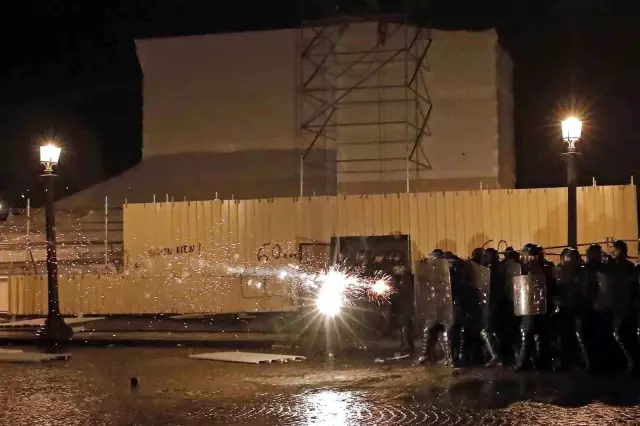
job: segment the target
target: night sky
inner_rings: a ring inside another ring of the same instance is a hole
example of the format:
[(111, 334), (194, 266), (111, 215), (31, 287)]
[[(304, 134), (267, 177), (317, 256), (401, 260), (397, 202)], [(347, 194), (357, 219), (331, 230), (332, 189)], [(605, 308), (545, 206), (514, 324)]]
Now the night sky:
[[(34, 200), (41, 191), (38, 181), (38, 140), (53, 135), (63, 140), (64, 149), (59, 196), (82, 189), (132, 166), (141, 159), (142, 77), (135, 53), (134, 38), (199, 33), (299, 26), (299, 2), (293, 0), (229, 2), (178, 0), (154, 1), (132, 0), (26, 1), (4, 3), (0, 18), (3, 63), (0, 69), (0, 192), (16, 207), (22, 207), (21, 195), (28, 192)], [(599, 184), (628, 184), (633, 173), (640, 177), (640, 136), (637, 131), (640, 120), (640, 1), (473, 1), (435, 0), (419, 2), (416, 21), (438, 28), (477, 29), (496, 27), (514, 62), (514, 84), (516, 115), (517, 187), (559, 186), (566, 183), (558, 121), (573, 109), (585, 120), (584, 137), (578, 148), (582, 151), (580, 184), (590, 184), (593, 176)]]

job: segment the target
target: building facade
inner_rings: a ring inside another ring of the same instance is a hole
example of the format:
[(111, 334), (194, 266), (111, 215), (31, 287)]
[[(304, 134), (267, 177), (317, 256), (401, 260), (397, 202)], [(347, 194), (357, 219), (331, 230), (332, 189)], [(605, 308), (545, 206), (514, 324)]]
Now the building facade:
[[(137, 51), (143, 73), (143, 162), (117, 177), (62, 201), (65, 206), (100, 204), (106, 195), (112, 204), (172, 199), (179, 200), (270, 198), (288, 196), (462, 190), (484, 188), (514, 188), (515, 173), (511, 60), (499, 43), (495, 31), (441, 31), (397, 24), (386, 27), (382, 43), (378, 23), (368, 22), (328, 28), (293, 29), (137, 40)], [(325, 44), (314, 42), (315, 35), (323, 30)]]

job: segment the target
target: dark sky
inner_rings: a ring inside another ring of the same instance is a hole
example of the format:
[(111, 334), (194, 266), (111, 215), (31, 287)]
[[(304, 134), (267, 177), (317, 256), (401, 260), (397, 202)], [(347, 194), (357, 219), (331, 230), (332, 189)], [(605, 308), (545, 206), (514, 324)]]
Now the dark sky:
[[(109, 0), (47, 1), (24, 0), (4, 3), (0, 18), (2, 61), (0, 79), (0, 192), (17, 204), (26, 188), (39, 194), (37, 152), (39, 138), (59, 136), (65, 145), (60, 183), (62, 192), (73, 192), (132, 166), (140, 159), (142, 103), (141, 76), (135, 53), (134, 38), (141, 37), (292, 26), (299, 26), (299, 0), (229, 2), (181, 0)], [(475, 1), (434, 0), (419, 2), (416, 20), (440, 28), (497, 28), (504, 45), (508, 48), (515, 63), (514, 84), (516, 113), (517, 183), (519, 187), (559, 186), (566, 182), (558, 122), (570, 109), (577, 109), (585, 120), (584, 138), (581, 142), (581, 184), (590, 184), (592, 175), (602, 184), (628, 183), (632, 173), (640, 176), (640, 136), (636, 131), (640, 116), (640, 1)]]

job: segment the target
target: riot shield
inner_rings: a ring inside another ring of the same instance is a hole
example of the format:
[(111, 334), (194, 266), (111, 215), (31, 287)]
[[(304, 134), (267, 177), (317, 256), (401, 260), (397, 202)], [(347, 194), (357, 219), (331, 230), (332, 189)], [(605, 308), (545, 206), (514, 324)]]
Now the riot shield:
[(632, 285), (633, 275), (629, 274), (624, 268), (618, 268), (613, 266), (597, 272), (598, 294), (595, 306), (597, 310), (615, 313), (619, 315), (626, 315), (631, 307), (632, 289)]
[(586, 299), (586, 288), (583, 282), (583, 276), (578, 268), (572, 264), (564, 264), (560, 265), (556, 265), (554, 269), (554, 275), (557, 282), (559, 293), (559, 302), (561, 307), (576, 307), (580, 301)]
[(595, 304), (595, 309), (599, 311), (611, 311), (614, 304), (614, 292), (615, 282), (613, 275), (608, 272), (610, 271), (599, 271), (596, 273), (597, 287), (597, 298)]
[(450, 262), (445, 259), (434, 259), (436, 264), (435, 270), (436, 274), (437, 289), (436, 293), (437, 299), (437, 319), (443, 324), (448, 325), (453, 324), (454, 317), (452, 291), (452, 279)]
[(428, 322), (432, 322), (439, 321), (445, 324), (450, 324), (453, 319), (453, 311), (451, 293), (451, 275), (448, 261), (444, 259), (428, 258), (419, 263), (416, 273), (415, 289), (414, 293), (415, 297), (415, 307), (416, 317), (420, 320)]
[(468, 262), (469, 283), (471, 288), (474, 293), (474, 299), (478, 305), (486, 305), (489, 303), (491, 286), (491, 269), (472, 261)]
[(504, 261), (504, 274), (506, 295), (510, 301), (514, 301), (514, 295), (513, 291), (514, 287), (514, 277), (518, 276), (522, 274), (522, 267), (521, 263), (513, 259), (508, 259)]
[(547, 285), (545, 276), (542, 274), (517, 275), (513, 279), (514, 313), (517, 316), (542, 315), (547, 313)]

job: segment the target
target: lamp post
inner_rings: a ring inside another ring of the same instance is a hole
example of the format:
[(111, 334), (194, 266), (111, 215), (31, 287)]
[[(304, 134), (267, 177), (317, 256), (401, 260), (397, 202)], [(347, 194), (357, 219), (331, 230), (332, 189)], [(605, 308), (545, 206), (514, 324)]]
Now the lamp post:
[(582, 121), (572, 117), (561, 122), (563, 140), (569, 145), (565, 154), (567, 162), (568, 209), (567, 224), (567, 246), (573, 248), (577, 248), (577, 157), (578, 153), (576, 149), (576, 144), (580, 138), (582, 127)]
[(37, 333), (39, 340), (54, 344), (71, 339), (73, 331), (64, 321), (61, 315), (59, 305), (57, 258), (56, 251), (56, 241), (54, 195), (55, 181), (56, 176), (53, 172), (53, 167), (57, 165), (62, 149), (51, 143), (40, 147), (40, 160), (45, 168), (43, 177), (45, 188), (45, 212), (47, 268), (48, 284), (48, 310), (45, 324)]

